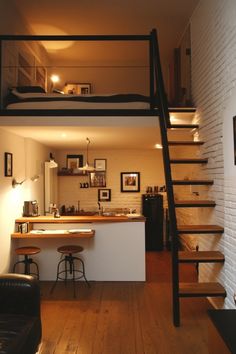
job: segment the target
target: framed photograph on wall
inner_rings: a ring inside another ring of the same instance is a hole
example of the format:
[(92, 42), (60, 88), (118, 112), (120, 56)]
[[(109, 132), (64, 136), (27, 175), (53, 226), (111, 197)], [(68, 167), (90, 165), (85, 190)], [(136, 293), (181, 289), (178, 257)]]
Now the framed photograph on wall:
[(89, 173), (90, 187), (106, 187), (106, 174), (103, 170), (103, 172), (99, 172), (95, 171), (96, 172), (91, 172)]
[(67, 155), (67, 169), (74, 170), (78, 170), (78, 168), (83, 166), (83, 155)]
[(91, 83), (66, 83), (65, 88), (64, 90), (66, 94), (73, 94), (80, 95), (91, 94)]
[(98, 201), (111, 201), (111, 189), (98, 189)]
[(94, 159), (94, 166), (96, 171), (106, 171), (106, 159)]
[(4, 157), (4, 175), (7, 177), (12, 177), (13, 171), (13, 154), (8, 152), (5, 152)]
[(121, 192), (140, 192), (140, 173), (138, 172), (121, 172)]

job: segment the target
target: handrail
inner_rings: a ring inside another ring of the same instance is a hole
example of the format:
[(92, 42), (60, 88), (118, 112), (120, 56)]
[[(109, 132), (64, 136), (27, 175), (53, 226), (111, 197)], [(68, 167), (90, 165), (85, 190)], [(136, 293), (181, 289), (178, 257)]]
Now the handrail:
[(164, 85), (162, 74), (156, 29), (151, 32), (153, 47), (153, 51), (155, 67), (154, 68), (155, 81), (157, 85), (157, 93), (158, 105), (159, 109), (161, 137), (162, 141), (163, 153), (163, 161), (165, 173), (166, 186), (167, 190), (167, 195), (169, 214), (171, 239), (172, 261), (172, 287), (173, 317), (173, 321), (175, 326), (179, 326), (180, 322), (179, 307), (179, 275), (178, 252), (178, 241), (177, 222), (175, 208), (174, 194), (172, 180), (170, 161), (168, 141), (167, 132), (167, 128), (171, 127), (168, 106)]

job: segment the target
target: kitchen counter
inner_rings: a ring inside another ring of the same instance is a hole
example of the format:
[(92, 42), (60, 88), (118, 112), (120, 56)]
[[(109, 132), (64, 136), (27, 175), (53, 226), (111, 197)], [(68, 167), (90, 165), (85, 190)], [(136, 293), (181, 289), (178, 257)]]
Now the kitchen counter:
[[(39, 247), (42, 251), (34, 256), (34, 260), (38, 263), (39, 267), (41, 280), (55, 280), (56, 270), (60, 255), (57, 251), (57, 247), (68, 244), (73, 244), (82, 246), (85, 250), (79, 255), (84, 259), (86, 270), (86, 275), (89, 280), (102, 281), (145, 281), (145, 217), (136, 214), (132, 214), (127, 216), (122, 215), (114, 216), (62, 216), (58, 219), (51, 216), (25, 217), (15, 219), (16, 231), (11, 235), (14, 248), (31, 245)], [(28, 231), (24, 233), (18, 232), (18, 226), (25, 223), (27, 224)]]
[(55, 218), (52, 216), (47, 216), (27, 217), (23, 217), (16, 219), (15, 223), (22, 223), (26, 222), (33, 223), (90, 223), (111, 222), (126, 222), (145, 221), (145, 217), (141, 215), (133, 214), (128, 214), (128, 216), (124, 215), (106, 216), (101, 215), (101, 216), (97, 215), (91, 216), (62, 216), (59, 218)]

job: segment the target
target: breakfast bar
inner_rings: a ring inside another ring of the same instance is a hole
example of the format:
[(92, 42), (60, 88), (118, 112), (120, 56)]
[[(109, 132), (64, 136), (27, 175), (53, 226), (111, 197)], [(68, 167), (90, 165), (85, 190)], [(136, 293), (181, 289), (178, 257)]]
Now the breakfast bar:
[(32, 245), (40, 248), (41, 252), (33, 257), (40, 267), (40, 280), (55, 280), (57, 264), (59, 260), (59, 256), (57, 250), (59, 246), (70, 244), (80, 245), (85, 249), (81, 255), (85, 263), (87, 278), (92, 281), (145, 281), (145, 218), (140, 215), (126, 215), (102, 216), (98, 215), (90, 216), (62, 216), (58, 218), (51, 216), (23, 217), (16, 219), (15, 224), (16, 225), (15, 232), (11, 235), (13, 248)]

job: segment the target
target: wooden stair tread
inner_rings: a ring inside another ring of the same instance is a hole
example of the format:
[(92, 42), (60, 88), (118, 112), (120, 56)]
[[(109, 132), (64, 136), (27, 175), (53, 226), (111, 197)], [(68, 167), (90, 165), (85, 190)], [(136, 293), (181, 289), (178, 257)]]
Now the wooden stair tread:
[(198, 234), (219, 233), (223, 233), (224, 231), (223, 227), (216, 225), (180, 225), (177, 227), (179, 235), (180, 234)]
[(193, 140), (189, 141), (170, 141), (172, 140), (168, 141), (168, 145), (184, 145), (197, 146), (202, 145), (205, 143), (202, 141), (191, 141)]
[(207, 283), (199, 283), (195, 282), (197, 283), (180, 283), (179, 286), (179, 296), (182, 297), (208, 297), (206, 296), (213, 297), (224, 297), (226, 296), (226, 292), (224, 288), (221, 284), (213, 282)]
[(175, 207), (214, 207), (216, 205), (215, 201), (209, 200), (178, 200), (176, 201), (175, 202)]
[(189, 263), (194, 262), (224, 262), (225, 259), (223, 254), (219, 251), (196, 251), (190, 252), (184, 251), (180, 251), (179, 253), (178, 251), (179, 258), (179, 262)]
[(172, 184), (175, 185), (213, 185), (214, 183), (214, 181), (212, 180), (193, 180), (189, 179), (189, 180), (184, 179), (182, 180), (172, 180)]
[(181, 159), (175, 158), (177, 159), (170, 159), (170, 163), (181, 164), (190, 164), (194, 163), (198, 164), (198, 163), (202, 164), (203, 163), (207, 163), (208, 161), (208, 159), (206, 158), (179, 158)]

